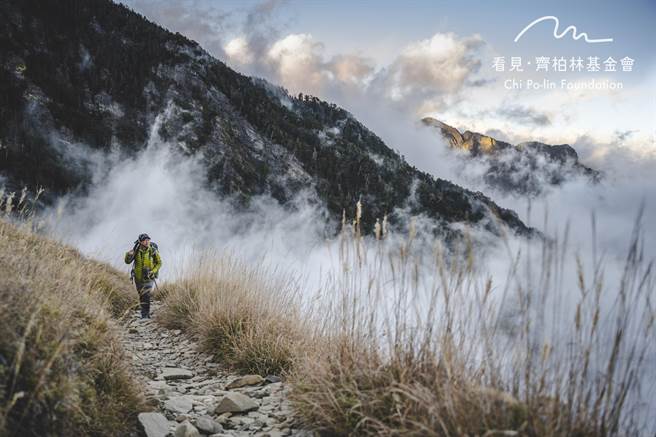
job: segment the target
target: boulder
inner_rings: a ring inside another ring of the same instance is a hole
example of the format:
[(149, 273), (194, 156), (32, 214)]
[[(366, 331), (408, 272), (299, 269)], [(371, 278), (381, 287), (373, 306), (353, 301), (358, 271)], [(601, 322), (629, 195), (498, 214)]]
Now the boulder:
[(196, 420), (195, 425), (198, 430), (205, 434), (212, 434), (219, 433), (223, 431), (223, 427), (218, 423), (208, 416), (201, 416)]
[(245, 375), (234, 380), (226, 386), (226, 389), (229, 390), (246, 386), (249, 386), (261, 384), (265, 380), (259, 375)]
[(200, 432), (188, 421), (184, 421), (177, 426), (175, 430), (174, 437), (200, 437)]
[(247, 396), (240, 393), (235, 392), (233, 393), (229, 393), (221, 399), (215, 410), (215, 414), (221, 414), (226, 412), (237, 413), (241, 413), (257, 409), (259, 405), (254, 400)]
[(193, 373), (189, 370), (180, 368), (174, 368), (168, 367), (163, 369), (162, 373), (162, 377), (166, 380), (170, 380), (189, 379), (193, 377)]
[(168, 435), (169, 431), (169, 423), (165, 416), (160, 413), (154, 412), (146, 412), (138, 414), (138, 422), (140, 427), (146, 436), (147, 437), (164, 437)]
[(178, 397), (173, 397), (167, 400), (164, 405), (165, 409), (178, 414), (185, 414), (192, 410), (193, 404), (191, 398), (184, 396), (176, 396)]

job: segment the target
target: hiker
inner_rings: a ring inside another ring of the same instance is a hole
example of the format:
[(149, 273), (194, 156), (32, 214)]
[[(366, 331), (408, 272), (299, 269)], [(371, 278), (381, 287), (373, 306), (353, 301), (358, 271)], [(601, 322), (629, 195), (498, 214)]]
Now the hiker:
[(144, 233), (139, 235), (133, 249), (127, 252), (124, 259), (126, 264), (134, 263), (131, 273), (131, 277), (134, 281), (140, 300), (141, 318), (150, 318), (150, 294), (155, 284), (155, 280), (157, 277), (162, 264), (157, 245), (151, 242), (150, 237)]

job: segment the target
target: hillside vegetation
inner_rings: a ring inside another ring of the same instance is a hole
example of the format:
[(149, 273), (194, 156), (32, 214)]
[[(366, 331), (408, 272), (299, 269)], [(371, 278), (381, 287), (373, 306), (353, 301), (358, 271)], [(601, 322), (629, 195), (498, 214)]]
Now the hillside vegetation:
[(134, 382), (127, 366), (128, 361), (121, 348), (114, 319), (130, 311), (135, 303), (135, 295), (124, 275), (104, 264), (84, 258), (74, 249), (30, 232), (25, 226), (19, 227), (0, 217), (0, 436), (125, 436), (135, 425), (135, 415), (143, 408), (139, 385)]

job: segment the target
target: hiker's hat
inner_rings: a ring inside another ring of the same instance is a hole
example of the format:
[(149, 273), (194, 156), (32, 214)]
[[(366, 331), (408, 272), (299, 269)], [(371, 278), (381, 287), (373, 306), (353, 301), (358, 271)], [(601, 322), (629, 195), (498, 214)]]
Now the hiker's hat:
[(149, 234), (143, 233), (138, 236), (138, 240), (139, 242), (143, 241), (147, 239), (150, 240)]

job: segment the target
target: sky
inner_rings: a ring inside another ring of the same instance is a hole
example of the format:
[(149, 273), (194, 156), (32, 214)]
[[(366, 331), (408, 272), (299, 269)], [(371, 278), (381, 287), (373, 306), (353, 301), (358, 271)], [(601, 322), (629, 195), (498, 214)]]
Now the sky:
[[(652, 49), (654, 38), (652, 24), (656, 18), (656, 2), (648, 1), (611, 2), (607, 1), (494, 2), (484, 1), (396, 1), (250, 0), (192, 0), (175, 2), (163, 0), (124, 0), (125, 4), (163, 26), (199, 42), (208, 52), (244, 73), (265, 78), (288, 89), (291, 93), (305, 92), (344, 106), (376, 131), (378, 118), (367, 115), (372, 107), (381, 105), (407, 117), (433, 116), (456, 127), (487, 133), (514, 143), (529, 140), (575, 144), (579, 141), (632, 148), (653, 155), (656, 114), (656, 57)], [(572, 25), (592, 39), (613, 38), (611, 43), (589, 43), (582, 39), (574, 40), (571, 33), (554, 39), (554, 21), (539, 22), (515, 42), (516, 35), (532, 21), (545, 15), (559, 18), (558, 33)], [(584, 71), (536, 72), (536, 57), (548, 57), (551, 70), (553, 58), (582, 58)], [(620, 71), (587, 71), (588, 57), (598, 57), (600, 63), (612, 56)], [(527, 81), (539, 84), (546, 80), (554, 83), (555, 89), (529, 89)], [(512, 57), (521, 57), (524, 72), (509, 72)], [(612, 84), (600, 89), (579, 89), (592, 80)], [(622, 71), (620, 59), (632, 58), (631, 71)], [(503, 58), (505, 71), (496, 71), (494, 58)], [(523, 82), (520, 89), (509, 89), (508, 79)], [(595, 152), (584, 147), (583, 153), (593, 160)], [(619, 82), (621, 89), (606, 89)]]

